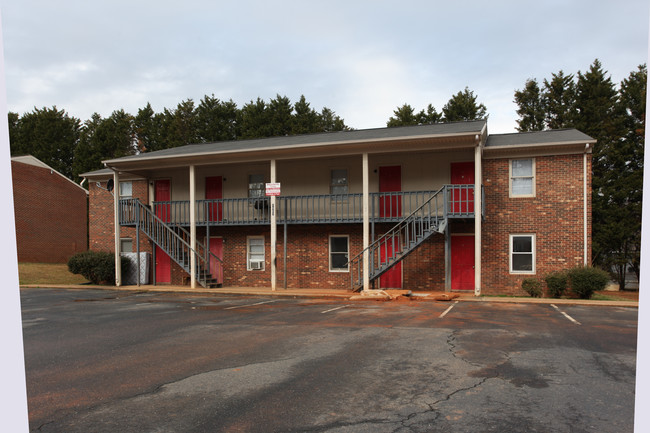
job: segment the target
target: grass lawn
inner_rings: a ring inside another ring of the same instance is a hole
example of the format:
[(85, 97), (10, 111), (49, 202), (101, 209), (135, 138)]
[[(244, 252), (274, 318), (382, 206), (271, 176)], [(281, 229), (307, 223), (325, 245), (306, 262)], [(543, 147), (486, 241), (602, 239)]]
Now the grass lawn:
[(86, 279), (80, 275), (73, 274), (68, 271), (67, 264), (33, 263), (19, 263), (19, 283), (24, 285), (33, 284), (78, 284), (89, 283)]

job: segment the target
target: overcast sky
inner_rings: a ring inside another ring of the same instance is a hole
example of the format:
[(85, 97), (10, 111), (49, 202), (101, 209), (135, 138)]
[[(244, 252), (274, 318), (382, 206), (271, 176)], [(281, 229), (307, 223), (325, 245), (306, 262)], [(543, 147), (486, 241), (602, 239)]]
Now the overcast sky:
[(439, 112), (452, 95), (468, 86), (487, 107), (489, 132), (514, 132), (516, 116), (513, 94), (529, 78), (543, 79), (560, 70), (570, 73), (587, 70), (597, 57), (617, 84), (647, 59), (649, 0), (469, 1), (301, 1), (91, 0), (0, 0), (4, 38), (8, 109), (20, 113), (54, 105), (85, 121), (94, 111), (106, 116), (120, 107), (133, 114), (150, 102), (156, 112), (173, 107), (188, 97), (198, 101), (207, 94), (242, 105), (259, 97), (267, 101), (280, 93), (295, 102), (302, 93), (318, 112), (324, 105), (334, 110), (350, 126), (358, 129), (384, 127), (396, 107), (408, 102), (418, 111), (431, 102)]

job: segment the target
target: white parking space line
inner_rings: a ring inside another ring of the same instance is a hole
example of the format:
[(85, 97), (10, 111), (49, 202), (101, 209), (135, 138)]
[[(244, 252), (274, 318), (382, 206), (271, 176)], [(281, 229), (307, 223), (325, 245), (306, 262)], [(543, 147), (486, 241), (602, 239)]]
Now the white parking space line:
[(446, 316), (459, 301), (455, 301), (454, 304), (453, 304), (444, 311), (439, 317), (440, 318), (442, 318)]
[(550, 304), (551, 306), (563, 315), (569, 320), (575, 324), (580, 325), (582, 324), (576, 320), (569, 315), (565, 312), (559, 309), (556, 305), (552, 304)]
[(258, 305), (276, 302), (279, 300), (269, 300), (271, 301), (266, 301), (250, 304), (241, 305), (224, 308), (227, 310), (241, 308)]
[(348, 307), (350, 305), (344, 305), (342, 306), (341, 306), (326, 310), (321, 312), (321, 314), (322, 314), (334, 311)]

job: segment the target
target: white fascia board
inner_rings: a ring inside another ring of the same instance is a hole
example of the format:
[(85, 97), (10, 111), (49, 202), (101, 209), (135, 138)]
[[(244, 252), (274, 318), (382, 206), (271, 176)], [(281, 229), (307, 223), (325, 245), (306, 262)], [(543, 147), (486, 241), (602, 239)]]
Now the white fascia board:
[(234, 149), (223, 151), (196, 152), (174, 155), (146, 156), (124, 160), (120, 159), (114, 159), (102, 161), (107, 167), (114, 168), (115, 164), (137, 162), (143, 162), (161, 160), (169, 160), (179, 158), (196, 158), (220, 155), (227, 155), (241, 153), (261, 153), (269, 151), (296, 150), (308, 149), (333, 146), (344, 144), (344, 145), (367, 144), (395, 141), (412, 141), (426, 139), (439, 139), (459, 137), (465, 136), (470, 137), (475, 136), (477, 132), (464, 132), (462, 133), (438, 134), (432, 134), (412, 136), (408, 136), (388, 137), (376, 139), (342, 140), (308, 144), (297, 144), (281, 146), (263, 147), (248, 149)]

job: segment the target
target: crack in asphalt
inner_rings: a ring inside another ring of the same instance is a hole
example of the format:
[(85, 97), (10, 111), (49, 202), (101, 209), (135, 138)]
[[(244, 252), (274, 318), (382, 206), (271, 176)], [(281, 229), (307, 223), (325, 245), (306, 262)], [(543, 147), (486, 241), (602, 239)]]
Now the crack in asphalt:
[(401, 427), (393, 431), (395, 433), (402, 428), (406, 428), (411, 431), (414, 431), (410, 425), (405, 425), (408, 421), (417, 416), (422, 415), (429, 413), (434, 413), (435, 415), (433, 421), (437, 420), (442, 414), (434, 407), (440, 403), (448, 401), (455, 395), (461, 392), (468, 391), (475, 389), (479, 387), (485, 383), (489, 378), (485, 377), (473, 385), (468, 387), (459, 388), (448, 394), (443, 398), (437, 400), (431, 403), (424, 403), (430, 408), (425, 410), (411, 413), (407, 416), (401, 420)]

